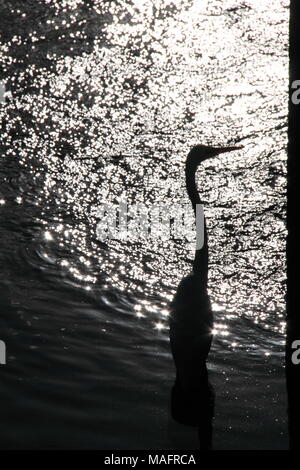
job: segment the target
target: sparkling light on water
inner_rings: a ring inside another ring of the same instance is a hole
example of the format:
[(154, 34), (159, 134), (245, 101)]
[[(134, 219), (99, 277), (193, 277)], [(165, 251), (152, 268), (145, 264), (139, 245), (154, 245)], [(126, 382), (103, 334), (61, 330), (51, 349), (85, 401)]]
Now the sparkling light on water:
[[(285, 234), (284, 209), (285, 205), (287, 38), (287, 3), (275, 0), (240, 2), (161, 1), (158, 6), (151, 1), (135, 2), (93, 2), (93, 6), (84, 7), (84, 1), (58, 2), (50, 0), (44, 3), (49, 7), (47, 20), (36, 21), (36, 29), (23, 33), (28, 11), (21, 4), (16, 11), (20, 22), (14, 34), (8, 37), (0, 57), (4, 70), (3, 79), (8, 95), (1, 107), (1, 116), (5, 123), (1, 142), (7, 156), (18, 161), (24, 175), (16, 189), (18, 204), (30, 203), (37, 208), (36, 216), (43, 227), (36, 237), (36, 250), (47, 254), (67, 276), (61, 282), (69, 282), (69, 278), (83, 288), (90, 288), (97, 283), (113, 287), (144, 301), (138, 316), (154, 316), (158, 330), (178, 282), (191, 268), (192, 254), (185, 241), (109, 242), (103, 247), (96, 238), (96, 220), (93, 208), (106, 201), (114, 203), (125, 197), (131, 203), (155, 204), (188, 202), (184, 187), (183, 166), (188, 149), (195, 143), (222, 144), (241, 142), (245, 148), (233, 157), (225, 155), (199, 169), (198, 184), (204, 200), (208, 222), (210, 255), (210, 293), (221, 327), (215, 326), (215, 333), (225, 337), (231, 334), (230, 324), (238, 317), (245, 316), (264, 326), (271, 323), (273, 331), (284, 332)], [(44, 37), (51, 33), (56, 38), (51, 49), (44, 49)]]

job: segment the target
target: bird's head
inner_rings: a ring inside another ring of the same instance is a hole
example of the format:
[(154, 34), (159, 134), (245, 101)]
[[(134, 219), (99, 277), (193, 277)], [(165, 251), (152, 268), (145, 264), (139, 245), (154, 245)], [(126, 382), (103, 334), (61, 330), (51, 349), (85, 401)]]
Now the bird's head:
[(215, 147), (203, 145), (195, 145), (191, 150), (188, 155), (187, 160), (187, 164), (191, 164), (193, 166), (198, 166), (202, 162), (210, 158), (218, 155), (222, 153), (234, 151), (243, 148), (243, 146), (233, 146)]

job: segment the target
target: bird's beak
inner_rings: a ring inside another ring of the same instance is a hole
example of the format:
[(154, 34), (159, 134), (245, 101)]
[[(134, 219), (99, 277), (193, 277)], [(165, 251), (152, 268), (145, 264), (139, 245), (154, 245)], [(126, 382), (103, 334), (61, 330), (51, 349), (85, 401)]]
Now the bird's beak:
[(240, 145), (242, 146), (234, 146), (220, 147), (215, 149), (217, 154), (222, 153), (229, 152), (237, 150), (244, 148), (244, 146)]

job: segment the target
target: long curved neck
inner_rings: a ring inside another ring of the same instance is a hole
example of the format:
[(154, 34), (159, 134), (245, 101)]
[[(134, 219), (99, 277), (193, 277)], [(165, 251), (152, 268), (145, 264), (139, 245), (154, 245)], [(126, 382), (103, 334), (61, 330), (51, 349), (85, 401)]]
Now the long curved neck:
[[(196, 163), (188, 157), (186, 163), (185, 169), (186, 185), (187, 192), (189, 197), (196, 217), (197, 213), (196, 209), (198, 204), (202, 204), (197, 187), (196, 182), (196, 173), (198, 164)], [(194, 273), (201, 274), (202, 281), (205, 287), (207, 283), (208, 273), (208, 254), (207, 233), (205, 217), (203, 218), (204, 228), (204, 243), (202, 248), (196, 251), (194, 260), (193, 265), (193, 269)]]
[(192, 162), (190, 162), (187, 160), (185, 168), (186, 183), (186, 187), (188, 195), (192, 204), (195, 215), (196, 217), (196, 208), (197, 204), (201, 204), (201, 202), (199, 194), (197, 188), (195, 177), (196, 175), (197, 165)]

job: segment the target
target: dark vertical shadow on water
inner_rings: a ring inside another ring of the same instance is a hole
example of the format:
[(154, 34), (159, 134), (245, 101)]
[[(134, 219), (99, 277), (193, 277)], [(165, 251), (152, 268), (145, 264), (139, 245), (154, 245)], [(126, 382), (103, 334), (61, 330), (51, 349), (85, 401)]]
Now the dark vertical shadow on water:
[(290, 14), (290, 86), (289, 117), (288, 194), (287, 229), (288, 229), (287, 248), (288, 261), (287, 274), (288, 278), (287, 301), (287, 332), (286, 355), (286, 373), (288, 397), (288, 408), (290, 449), (299, 449), (300, 443), (300, 364), (297, 364), (297, 356), (292, 354), (296, 352), (294, 341), (300, 340), (299, 290), (299, 267), (300, 263), (299, 254), (299, 231), (297, 227), (297, 222), (299, 218), (299, 174), (298, 167), (299, 163), (300, 141), (300, 136), (299, 132), (300, 124), (300, 104), (297, 99), (298, 94), (293, 96), (296, 90), (293, 88), (293, 84), (296, 80), (300, 80), (300, 6), (298, 0), (292, 0)]
[(171, 306), (170, 325), (170, 341), (172, 353), (176, 369), (176, 378), (171, 393), (171, 414), (173, 419), (182, 424), (197, 427), (199, 437), (199, 445), (201, 450), (210, 450), (212, 446), (212, 422), (214, 411), (214, 395), (212, 387), (209, 382), (206, 361), (210, 348), (212, 339), (212, 328), (213, 318), (209, 298), (206, 292), (201, 290), (201, 280), (197, 274), (193, 274), (183, 278), (179, 285)]

